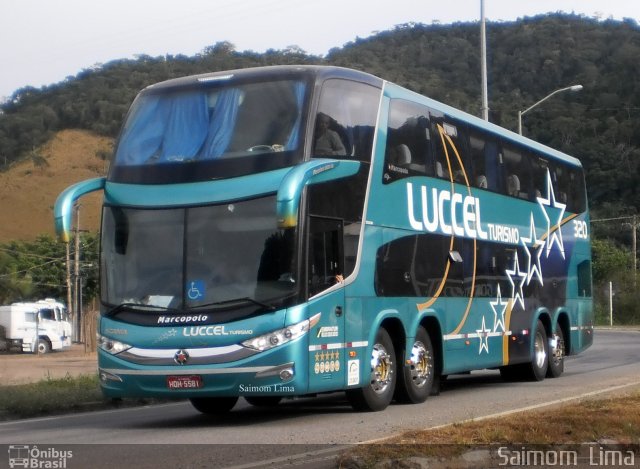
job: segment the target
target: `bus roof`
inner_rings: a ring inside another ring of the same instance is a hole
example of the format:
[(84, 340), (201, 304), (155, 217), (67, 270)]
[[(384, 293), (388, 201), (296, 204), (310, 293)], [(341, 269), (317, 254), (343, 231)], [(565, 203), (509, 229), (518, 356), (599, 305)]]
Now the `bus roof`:
[(313, 65), (276, 65), (214, 72), (177, 78), (158, 83), (149, 86), (144, 90), (189, 86), (227, 80), (232, 78), (246, 80), (254, 78), (263, 79), (276, 78), (282, 78), (288, 75), (295, 76), (311, 76), (322, 79), (335, 78), (349, 79), (366, 83), (382, 88), (384, 80), (367, 73), (342, 67)]

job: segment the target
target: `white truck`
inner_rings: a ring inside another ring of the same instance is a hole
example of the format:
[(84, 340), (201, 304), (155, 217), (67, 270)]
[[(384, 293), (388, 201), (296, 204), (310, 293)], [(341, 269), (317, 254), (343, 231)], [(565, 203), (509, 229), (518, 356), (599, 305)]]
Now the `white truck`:
[(47, 353), (53, 350), (60, 350), (70, 346), (72, 326), (64, 305), (52, 299), (46, 299), (35, 302), (22, 302), (0, 307), (0, 324), (4, 329), (5, 346), (7, 350), (16, 348), (24, 352), (39, 353)]

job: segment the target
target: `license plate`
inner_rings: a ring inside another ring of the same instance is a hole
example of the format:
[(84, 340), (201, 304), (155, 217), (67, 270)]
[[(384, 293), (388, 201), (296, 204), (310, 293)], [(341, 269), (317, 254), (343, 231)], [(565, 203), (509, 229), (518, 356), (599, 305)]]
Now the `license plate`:
[(195, 389), (202, 388), (203, 384), (202, 376), (198, 375), (192, 375), (188, 376), (167, 376), (167, 387), (174, 390), (189, 389)]

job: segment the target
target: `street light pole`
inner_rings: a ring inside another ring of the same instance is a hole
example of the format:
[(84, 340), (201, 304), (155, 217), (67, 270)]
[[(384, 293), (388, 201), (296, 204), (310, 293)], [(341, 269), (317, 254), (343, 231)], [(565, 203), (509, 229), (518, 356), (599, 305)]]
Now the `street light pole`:
[(485, 121), (489, 120), (488, 91), (487, 80), (487, 66), (486, 43), (486, 32), (485, 9), (485, 5), (484, 0), (481, 0), (480, 5), (481, 3), (481, 70), (482, 92), (482, 117)]
[(567, 91), (579, 91), (583, 89), (583, 85), (573, 85), (568, 87), (562, 88), (554, 91), (545, 97), (535, 103), (523, 111), (518, 111), (518, 133), (522, 136), (522, 116), (540, 104), (556, 94)]

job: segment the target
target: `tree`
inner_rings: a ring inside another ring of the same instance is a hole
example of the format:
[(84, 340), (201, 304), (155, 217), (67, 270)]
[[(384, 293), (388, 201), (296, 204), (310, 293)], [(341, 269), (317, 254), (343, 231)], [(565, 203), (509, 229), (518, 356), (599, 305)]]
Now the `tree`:
[[(14, 241), (0, 246), (0, 300), (4, 303), (50, 297), (66, 300), (66, 245), (46, 235), (41, 235), (34, 242)], [(80, 274), (84, 282), (83, 296), (88, 300), (96, 296), (98, 287), (98, 244), (97, 236), (89, 233), (81, 233), (81, 267)]]

